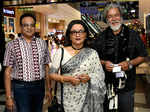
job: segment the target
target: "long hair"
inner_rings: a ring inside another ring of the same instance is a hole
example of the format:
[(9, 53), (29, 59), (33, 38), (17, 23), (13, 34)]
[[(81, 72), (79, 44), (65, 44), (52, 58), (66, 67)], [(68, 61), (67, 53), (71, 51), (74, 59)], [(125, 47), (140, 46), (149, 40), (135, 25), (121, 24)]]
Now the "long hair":
[(72, 26), (76, 24), (81, 24), (82, 25), (84, 29), (86, 34), (86, 38), (84, 42), (84, 47), (87, 47), (88, 46), (88, 42), (87, 42), (89, 38), (89, 32), (88, 28), (85, 23), (81, 20), (72, 20), (69, 24), (66, 31), (65, 39), (64, 46), (71, 46), (72, 44), (72, 43), (70, 39), (70, 34)]

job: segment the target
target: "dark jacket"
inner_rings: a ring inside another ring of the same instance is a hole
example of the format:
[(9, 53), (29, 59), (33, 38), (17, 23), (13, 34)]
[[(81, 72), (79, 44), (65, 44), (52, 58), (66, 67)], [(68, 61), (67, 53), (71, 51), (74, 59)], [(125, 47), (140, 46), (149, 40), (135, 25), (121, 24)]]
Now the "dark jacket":
[[(129, 29), (127, 26), (123, 25), (122, 24), (122, 29), (120, 33), (116, 35), (114, 35), (110, 27), (109, 27), (101, 34), (99, 38), (96, 39), (94, 45), (94, 49), (96, 49), (99, 55), (100, 59), (104, 60), (108, 60), (114, 63), (115, 64), (117, 64), (121, 62), (126, 60), (126, 58), (130, 58), (131, 60), (139, 56), (145, 57), (146, 55), (147, 57), (147, 53), (144, 45), (140, 38), (139, 34), (133, 30)], [(126, 71), (127, 76), (126, 85), (124, 89), (120, 91), (129, 91), (135, 89), (136, 79), (136, 70), (135, 66), (130, 70)], [(106, 79), (105, 77), (106, 84), (110, 83), (117, 84), (115, 76), (112, 72), (107, 72), (105, 69)]]

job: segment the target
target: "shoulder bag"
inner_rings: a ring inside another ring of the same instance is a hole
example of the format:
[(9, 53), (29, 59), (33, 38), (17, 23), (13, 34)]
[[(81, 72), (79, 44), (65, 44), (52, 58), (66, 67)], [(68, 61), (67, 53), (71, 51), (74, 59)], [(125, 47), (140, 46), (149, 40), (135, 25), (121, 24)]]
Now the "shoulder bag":
[[(55, 84), (54, 96), (52, 100), (51, 104), (48, 108), (48, 112), (66, 112), (64, 111), (63, 102), (63, 85), (61, 82), (61, 104), (58, 103), (56, 95), (57, 91), (57, 81)], [(60, 64), (60, 75), (61, 73), (61, 67), (64, 54), (64, 50), (65, 49), (61, 48), (62, 50)]]

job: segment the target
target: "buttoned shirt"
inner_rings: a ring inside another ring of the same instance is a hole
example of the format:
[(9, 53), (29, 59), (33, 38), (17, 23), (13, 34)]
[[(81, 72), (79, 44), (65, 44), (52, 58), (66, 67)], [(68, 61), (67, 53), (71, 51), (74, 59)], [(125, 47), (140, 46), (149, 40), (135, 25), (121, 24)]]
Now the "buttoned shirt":
[(4, 60), (3, 64), (4, 66), (8, 66), (12, 68), (11, 77), (13, 79), (15, 79), (25, 81), (33, 81), (40, 80), (44, 78), (45, 78), (45, 65), (50, 63), (50, 57), (49, 53), (48, 48), (45, 41), (39, 38), (33, 37), (31, 42), (29, 44), (24, 38), (20, 37), (19, 37), (14, 40), (8, 43), (8, 45), (5, 52)]

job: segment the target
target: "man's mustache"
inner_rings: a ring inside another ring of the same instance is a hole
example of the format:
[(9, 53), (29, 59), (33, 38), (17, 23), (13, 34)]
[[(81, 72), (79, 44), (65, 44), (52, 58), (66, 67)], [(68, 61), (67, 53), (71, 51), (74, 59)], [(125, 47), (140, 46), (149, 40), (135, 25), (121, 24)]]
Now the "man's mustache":
[(114, 21), (110, 22), (113, 24), (114, 23), (120, 23), (120, 21), (116, 20), (118, 21)]

